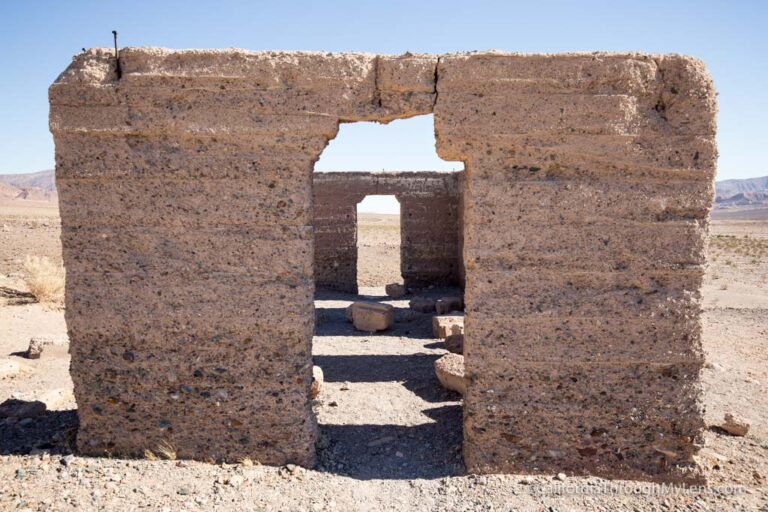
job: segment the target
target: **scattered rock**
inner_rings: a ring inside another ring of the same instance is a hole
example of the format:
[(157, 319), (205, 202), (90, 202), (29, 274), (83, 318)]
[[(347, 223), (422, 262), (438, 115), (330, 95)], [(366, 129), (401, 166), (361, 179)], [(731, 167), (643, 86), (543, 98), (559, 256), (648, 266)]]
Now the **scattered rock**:
[(392, 283), (385, 286), (385, 291), (386, 295), (394, 299), (398, 299), (406, 295), (406, 287), (402, 284), (396, 283)]
[(463, 348), (464, 338), (463, 334), (451, 334), (445, 338), (444, 342), (446, 350), (452, 353), (457, 354), (463, 355)]
[(312, 375), (311, 391), (310, 395), (312, 399), (316, 399), (321, 393), (324, 381), (324, 377), (322, 369), (318, 366), (313, 366), (312, 371)]
[(463, 356), (455, 354), (446, 354), (435, 361), (434, 366), (437, 377), (443, 387), (447, 389), (452, 390), (464, 395), (466, 391), (466, 380), (464, 376), (464, 360)]
[(447, 315), (443, 316), (437, 316), (433, 317), (433, 333), (436, 338), (444, 339), (450, 334), (458, 334), (452, 330), (452, 327), (456, 325), (460, 326), (462, 330), (461, 332), (463, 335), (463, 327), (464, 317), (460, 315)]
[(68, 467), (74, 463), (75, 459), (74, 455), (70, 454), (66, 455), (64, 455), (61, 459), (61, 464), (67, 467)]
[(751, 425), (747, 420), (727, 412), (724, 417), (724, 421), (719, 427), (733, 436), (746, 436), (749, 431)]
[(50, 336), (41, 336), (31, 337), (26, 355), (27, 359), (39, 359), (45, 346), (63, 346), (69, 343), (68, 337), (65, 335), (54, 335)]
[(435, 308), (438, 315), (444, 315), (456, 311), (463, 311), (463, 301), (461, 297), (444, 297), (437, 300), (435, 304)]
[(17, 375), (21, 372), (22, 368), (20, 364), (16, 361), (8, 359), (0, 360), (0, 378), (6, 378), (13, 377)]
[(244, 477), (240, 475), (236, 474), (229, 477), (226, 482), (229, 485), (236, 488), (240, 487), (244, 482)]
[(288, 464), (282, 468), (281, 467), (280, 473), (285, 477), (290, 476), (301, 477), (305, 474), (306, 470), (302, 467), (295, 464)]
[(394, 323), (394, 307), (388, 304), (364, 302), (354, 302), (352, 306), (353, 322), (355, 329), (366, 332), (382, 331), (388, 329)]
[(567, 477), (566, 474), (561, 472), (562, 473), (558, 473), (555, 477), (556, 480), (561, 481), (565, 481)]
[(25, 401), (10, 398), (0, 404), (0, 417), (9, 418), (29, 418), (36, 417), (45, 412), (47, 408), (45, 402), (35, 401)]
[(415, 297), (409, 301), (409, 306), (412, 310), (423, 313), (431, 313), (435, 312), (435, 302), (433, 299), (424, 297)]

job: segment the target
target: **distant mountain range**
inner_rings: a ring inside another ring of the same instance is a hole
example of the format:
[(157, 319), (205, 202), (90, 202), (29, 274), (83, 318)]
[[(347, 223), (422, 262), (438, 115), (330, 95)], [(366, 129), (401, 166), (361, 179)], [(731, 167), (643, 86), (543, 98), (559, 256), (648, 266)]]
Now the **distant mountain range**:
[[(52, 169), (37, 172), (22, 174), (0, 174), (0, 198), (7, 199), (19, 199), (53, 201), (57, 200), (54, 173)], [(716, 182), (716, 208), (724, 208), (746, 206), (768, 206), (768, 176), (755, 178), (741, 179), (731, 179)]]
[(716, 183), (716, 207), (745, 206), (768, 206), (768, 176), (754, 178), (724, 180)]
[(45, 170), (31, 173), (17, 174), (0, 174), (0, 198), (5, 199), (13, 199), (37, 201), (55, 201), (58, 199), (55, 185), (54, 170)]
[(0, 181), (20, 189), (29, 188), (37, 188), (49, 192), (56, 192), (54, 170), (44, 170), (36, 172), (19, 174), (0, 174)]

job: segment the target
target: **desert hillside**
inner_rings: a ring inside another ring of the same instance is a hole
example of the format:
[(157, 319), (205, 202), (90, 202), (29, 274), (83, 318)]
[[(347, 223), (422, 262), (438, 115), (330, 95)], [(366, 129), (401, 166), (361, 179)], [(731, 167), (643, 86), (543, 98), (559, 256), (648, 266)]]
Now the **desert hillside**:
[(13, 200), (39, 201), (46, 202), (55, 202), (58, 200), (55, 184), (54, 170), (45, 170), (40, 172), (17, 174), (0, 174), (0, 200), (8, 201)]

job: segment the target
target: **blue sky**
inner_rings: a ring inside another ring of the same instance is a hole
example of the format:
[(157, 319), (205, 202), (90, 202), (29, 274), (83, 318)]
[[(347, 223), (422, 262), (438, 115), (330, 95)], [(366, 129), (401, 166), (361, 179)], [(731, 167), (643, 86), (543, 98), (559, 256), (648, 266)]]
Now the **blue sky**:
[[(546, 1), (376, 1), (261, 2), (242, 0), (199, 2), (192, 0), (82, 0), (0, 0), (0, 173), (27, 172), (53, 167), (53, 146), (47, 125), (47, 88), (82, 47), (111, 46), (111, 29), (119, 30), (121, 46), (161, 46), (175, 48), (225, 48), (346, 51), (361, 51), (398, 54), (407, 51), (432, 53), (492, 49), (528, 52), (588, 51), (595, 50), (690, 54), (705, 60), (719, 92), (719, 179), (768, 175), (764, 146), (768, 141), (768, 1)], [(440, 161), (435, 154), (430, 116), (383, 125), (346, 124), (321, 158), (317, 169), (450, 169), (457, 165)]]

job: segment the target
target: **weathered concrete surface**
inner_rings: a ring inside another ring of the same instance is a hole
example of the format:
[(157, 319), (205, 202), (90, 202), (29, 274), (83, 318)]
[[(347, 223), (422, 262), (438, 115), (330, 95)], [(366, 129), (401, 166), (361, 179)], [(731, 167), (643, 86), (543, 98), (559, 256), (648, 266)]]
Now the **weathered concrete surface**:
[(108, 50), (90, 50), (80, 54), (50, 88), (51, 127), (55, 140), (64, 260), (67, 269), (66, 316), (71, 344), (73, 377), (80, 419), (78, 449), (90, 454), (139, 455), (163, 442), (173, 445), (181, 458), (237, 461), (246, 456), (264, 463), (314, 464), (316, 428), (310, 405), (311, 345), (313, 330), (313, 240), (312, 167), (329, 140), (336, 135), (340, 121), (391, 120), (430, 112), (433, 106), (436, 57), (349, 54), (225, 51), (176, 51), (127, 47), (121, 51), (122, 79), (117, 79), (113, 54)]
[(463, 395), (466, 393), (466, 382), (464, 368), (464, 356), (451, 353), (443, 356), (434, 361), (434, 366), (436, 375), (441, 385), (447, 389), (458, 392)]
[(394, 195), (400, 203), (401, 233), (401, 272), (406, 288), (417, 288), (433, 285), (456, 285), (460, 283), (459, 224), (459, 172), (402, 172), (396, 173), (374, 172), (318, 172), (313, 175), (315, 215), (315, 280), (318, 288), (357, 293), (357, 204), (369, 195)]
[(444, 159), (464, 161), (466, 168), (463, 205), (466, 323), (464, 350), (468, 388), (465, 398), (464, 455), (469, 472), (557, 472), (697, 482), (701, 475), (692, 459), (701, 441), (699, 292), (704, 260), (703, 247), (715, 171), (715, 92), (702, 63), (687, 57), (628, 54), (518, 55), (488, 53), (440, 57), (435, 115), (438, 154)]
[(469, 472), (571, 472), (614, 477), (696, 482), (700, 477), (693, 460), (703, 426), (699, 404), (701, 356), (698, 294), (715, 168), (715, 93), (702, 63), (688, 57), (629, 54), (526, 55), (494, 53), (390, 57), (354, 54), (128, 49), (122, 50), (123, 79), (117, 80), (110, 50), (91, 50), (80, 54), (50, 89), (67, 282), (67, 314), (75, 389), (81, 424), (77, 445), (86, 453), (140, 454), (164, 441), (175, 446), (180, 457), (226, 460), (248, 457), (266, 463), (314, 463), (315, 426), (310, 407), (313, 274), (313, 165), (341, 122), (393, 119), (434, 112), (439, 156), (465, 162), (456, 247), (463, 253), (466, 303), (464, 456)]

